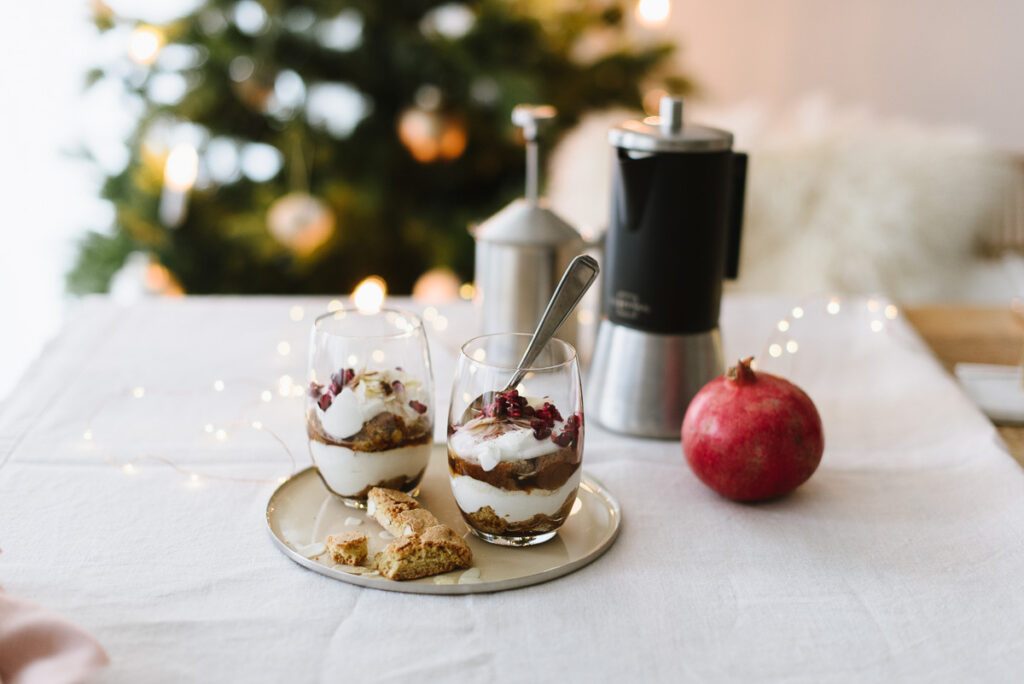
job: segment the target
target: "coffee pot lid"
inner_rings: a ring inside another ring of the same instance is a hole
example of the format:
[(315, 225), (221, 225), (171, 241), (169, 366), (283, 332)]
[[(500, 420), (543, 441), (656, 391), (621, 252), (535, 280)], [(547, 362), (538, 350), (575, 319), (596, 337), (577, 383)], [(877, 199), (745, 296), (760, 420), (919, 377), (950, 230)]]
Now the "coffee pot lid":
[(646, 118), (641, 121), (629, 120), (611, 129), (608, 140), (616, 147), (640, 152), (704, 152), (728, 150), (732, 148), (733, 136), (728, 131), (692, 124), (683, 124), (683, 99), (679, 97), (665, 96), (660, 101), (659, 116)]
[(532, 202), (523, 197), (512, 202), (472, 230), (474, 237), (479, 241), (506, 244), (556, 246), (582, 240), (578, 232), (562, 218), (538, 201)]

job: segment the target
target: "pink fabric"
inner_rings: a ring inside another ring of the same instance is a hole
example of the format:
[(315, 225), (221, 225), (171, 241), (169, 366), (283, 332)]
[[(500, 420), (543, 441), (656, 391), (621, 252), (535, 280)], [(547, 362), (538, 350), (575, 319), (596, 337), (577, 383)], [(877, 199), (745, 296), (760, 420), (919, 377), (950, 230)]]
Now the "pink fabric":
[(0, 592), (0, 684), (58, 684), (83, 682), (109, 662), (107, 654), (99, 643), (89, 634), (58, 616), (38, 606)]

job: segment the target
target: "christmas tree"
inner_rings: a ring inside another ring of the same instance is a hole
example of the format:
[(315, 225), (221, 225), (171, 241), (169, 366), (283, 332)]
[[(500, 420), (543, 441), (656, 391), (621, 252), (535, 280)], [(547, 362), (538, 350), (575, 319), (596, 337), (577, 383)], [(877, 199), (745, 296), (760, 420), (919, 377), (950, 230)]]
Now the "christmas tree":
[(68, 281), (73, 292), (103, 291), (131, 253), (142, 252), (189, 293), (334, 293), (348, 290), (368, 274), (384, 276), (393, 291), (407, 292), (425, 269), (444, 264), (466, 280), (472, 275), (472, 239), (466, 229), (523, 191), (524, 154), (509, 114), (518, 102), (549, 103), (560, 113), (544, 139), (549, 146), (588, 111), (615, 106), (640, 108), (644, 88), (686, 89), (686, 81), (667, 72), (670, 44), (632, 46), (626, 38), (627, 8), (613, 2), (546, 3), (481, 0), (454, 3), (425, 0), (209, 0), (188, 15), (163, 25), (140, 24), (96, 3), (96, 23), (101, 30), (131, 32), (125, 57), (91, 72), (90, 83), (119, 80), (139, 115), (124, 169), (108, 174), (101, 190), (117, 211), (111, 231), (87, 235)]

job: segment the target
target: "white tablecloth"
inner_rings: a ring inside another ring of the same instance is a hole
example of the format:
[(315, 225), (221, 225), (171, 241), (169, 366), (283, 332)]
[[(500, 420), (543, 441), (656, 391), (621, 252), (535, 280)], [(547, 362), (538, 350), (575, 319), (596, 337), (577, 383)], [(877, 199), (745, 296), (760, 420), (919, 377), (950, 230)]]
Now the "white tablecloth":
[[(783, 355), (772, 362), (803, 384), (820, 407), (826, 426), (826, 454), (818, 474), (792, 497), (765, 506), (732, 505), (703, 488), (683, 464), (679, 443), (631, 440), (588, 427), (584, 465), (619, 497), (624, 509), (624, 533), (605, 557), (574, 575), (525, 590), (465, 597), (426, 597), (358, 589), (302, 569), (275, 550), (264, 526), (265, 503), (278, 478), (294, 468), (271, 432), (280, 435), (301, 467), (307, 464), (300, 399), (279, 396), (282, 374), (302, 382), (309, 321), (328, 300), (187, 298), (120, 308), (98, 298), (85, 303), (0, 410), (0, 582), (8, 592), (45, 604), (92, 631), (109, 650), (113, 665), (104, 677), (111, 682), (397, 680), (412, 676), (454, 681), (613, 681), (763, 679), (795, 681), (904, 680), (1012, 680), (1024, 668), (1024, 477), (993, 432), (900, 319), (890, 322), (861, 302), (844, 302), (841, 314), (828, 316), (814, 302), (783, 336), (775, 327), (795, 303), (774, 299), (729, 299), (722, 317), (728, 356), (762, 353), (777, 342)], [(453, 348), (471, 332), (471, 311), (444, 307), (431, 328), (440, 407), (451, 385)]]

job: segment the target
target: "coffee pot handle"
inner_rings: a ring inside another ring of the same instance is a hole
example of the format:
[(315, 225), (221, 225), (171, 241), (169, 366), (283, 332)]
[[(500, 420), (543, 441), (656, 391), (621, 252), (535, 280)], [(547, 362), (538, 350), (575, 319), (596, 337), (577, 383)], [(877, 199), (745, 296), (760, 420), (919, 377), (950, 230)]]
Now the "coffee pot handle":
[(748, 156), (744, 153), (738, 152), (733, 154), (733, 184), (730, 201), (725, 274), (726, 279), (734, 279), (738, 277), (745, 197), (745, 191)]

